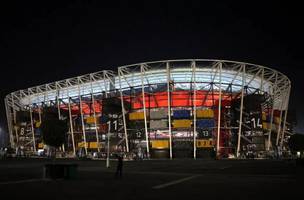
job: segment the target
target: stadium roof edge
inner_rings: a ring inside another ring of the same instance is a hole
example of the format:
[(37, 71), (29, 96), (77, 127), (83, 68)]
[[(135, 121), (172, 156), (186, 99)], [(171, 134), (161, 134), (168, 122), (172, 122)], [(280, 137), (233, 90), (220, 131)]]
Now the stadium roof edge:
[[(290, 87), (291, 86), (291, 82), (289, 78), (284, 74), (275, 69), (274, 69), (260, 65), (250, 63), (246, 62), (234, 61), (230, 60), (210, 59), (200, 59), (194, 58), (196, 59), (181, 59), (163, 60), (155, 61), (143, 62), (127, 65), (117, 66), (117, 70), (134, 66), (139, 66), (145, 64), (147, 65), (152, 64), (159, 63), (186, 62), (210, 62), (227, 63), (243, 65), (247, 65), (254, 66), (260, 68), (262, 68), (268, 70), (281, 76), (288, 81), (288, 85), (286, 86)], [(21, 89), (16, 91), (14, 91), (6, 95), (6, 99), (9, 95), (16, 95), (22, 93), (29, 95), (31, 94), (26, 94), (30, 90), (35, 90), (36, 88), (43, 87), (49, 87), (55, 85), (55, 86), (61, 83), (65, 82), (69, 80), (75, 80), (83, 78), (91, 77), (99, 73), (103, 73), (102, 74), (106, 73), (111, 76), (114, 77), (118, 75), (117, 71), (109, 70), (103, 70), (95, 72), (94, 72), (65, 79), (39, 85), (30, 87), (25, 89)]]

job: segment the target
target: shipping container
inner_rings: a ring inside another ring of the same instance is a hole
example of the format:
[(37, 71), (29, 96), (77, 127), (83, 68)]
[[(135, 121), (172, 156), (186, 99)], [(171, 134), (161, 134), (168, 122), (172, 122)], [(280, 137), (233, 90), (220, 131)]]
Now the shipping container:
[(173, 124), (172, 122), (174, 128), (190, 128), (191, 126), (191, 122), (192, 124), (191, 120), (173, 120)]
[(145, 128), (145, 124), (144, 121), (130, 121), (127, 125), (128, 128), (133, 129), (144, 129)]
[(88, 142), (84, 143), (86, 142), (79, 142), (78, 144), (78, 148), (81, 148), (86, 146), (88, 149), (89, 143)]
[[(95, 118), (92, 116), (90, 116), (85, 119), (85, 120), (87, 124), (95, 124)], [(99, 121), (98, 117), (96, 117), (96, 123), (100, 122)]]
[(41, 129), (40, 128), (36, 128), (35, 131), (36, 136), (37, 135), (41, 135), (42, 133)]
[(267, 120), (267, 117), (265, 116), (267, 116), (265, 112), (262, 112), (262, 120), (265, 121)]
[(281, 112), (280, 110), (274, 110), (274, 115), (275, 117), (279, 117)]
[(107, 133), (108, 131), (108, 124), (104, 123), (105, 124), (100, 124), (99, 129), (100, 132), (103, 133)]
[(214, 111), (210, 109), (205, 109), (203, 110), (197, 110), (196, 113), (197, 118), (214, 118)]
[(41, 122), (39, 121), (35, 123), (35, 127), (38, 128), (41, 126)]
[(265, 143), (257, 143), (259, 144), (255, 144), (255, 150), (258, 151), (264, 151), (265, 149)]
[(151, 120), (150, 123), (150, 128), (153, 129), (160, 129), (167, 128), (168, 126), (168, 120)]
[(265, 141), (264, 136), (259, 136), (261, 137), (252, 137), (252, 143), (257, 144), (264, 144)]
[(90, 142), (89, 144), (89, 148), (93, 149), (97, 149), (98, 147), (101, 148), (102, 148), (102, 144), (100, 142), (99, 144), (96, 142)]
[(265, 131), (266, 130), (270, 129), (270, 124), (266, 122), (262, 122), (262, 127)]
[(38, 143), (38, 148), (41, 149), (45, 146), (44, 145), (43, 143)]
[(163, 158), (169, 158), (169, 149), (151, 149), (151, 157), (154, 158), (160, 159)]
[(167, 140), (152, 140), (151, 143), (152, 149), (165, 149), (169, 148), (169, 141)]
[(274, 123), (276, 124), (280, 124), (280, 120), (281, 122), (280, 117), (274, 117)]
[(150, 119), (163, 119), (168, 117), (168, 113), (167, 109), (160, 109), (156, 110), (151, 110), (150, 113)]
[(190, 110), (174, 110), (173, 113), (173, 117), (176, 119), (189, 119), (190, 117)]
[(198, 139), (200, 140), (196, 140), (196, 147), (199, 148), (208, 148), (213, 147), (213, 143), (212, 139)]
[(197, 127), (200, 128), (210, 128), (215, 127), (215, 121), (212, 119), (199, 119), (201, 120), (197, 120), (196, 123)]
[(102, 116), (98, 118), (100, 124), (101, 123), (107, 123), (109, 120), (107, 116), (106, 115), (102, 115)]
[(133, 113), (129, 113), (129, 120), (144, 120), (144, 112), (131, 112)]
[(262, 124), (262, 128), (265, 130), (269, 130), (271, 128), (273, 132), (274, 131), (277, 131), (279, 126), (274, 124), (272, 124), (272, 127), (271, 124), (267, 122), (263, 122)]

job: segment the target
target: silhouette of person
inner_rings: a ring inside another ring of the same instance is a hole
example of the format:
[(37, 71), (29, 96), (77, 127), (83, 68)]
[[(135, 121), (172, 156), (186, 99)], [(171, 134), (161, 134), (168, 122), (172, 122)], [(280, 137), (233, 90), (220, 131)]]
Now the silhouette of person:
[(122, 173), (123, 161), (123, 157), (120, 155), (116, 156), (118, 157), (117, 169), (116, 170), (115, 177), (116, 177), (120, 176), (118, 177), (122, 178)]

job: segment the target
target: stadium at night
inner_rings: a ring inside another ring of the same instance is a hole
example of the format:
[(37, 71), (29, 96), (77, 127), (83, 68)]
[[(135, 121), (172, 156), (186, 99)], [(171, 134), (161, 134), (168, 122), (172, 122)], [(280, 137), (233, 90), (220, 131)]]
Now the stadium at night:
[(112, 153), (116, 152), (135, 153), (141, 152), (148, 157), (155, 158), (176, 158), (180, 157), (199, 158), (211, 157), (213, 151), (220, 157), (243, 157), (250, 152), (256, 157), (266, 157), (279, 149), (285, 151), (288, 133), (286, 122), (291, 83), (287, 76), (274, 69), (254, 64), (233, 61), (202, 59), (187, 59), (183, 60), (168, 60), (142, 63), (118, 67), (117, 71), (106, 70), (41, 85), (13, 92), (7, 95), (5, 99), (11, 148), (20, 148), (33, 154), (44, 148), (40, 126), (46, 119), (42, 117), (47, 108), (55, 109), (59, 119), (65, 120), (70, 130), (66, 134), (66, 141), (59, 150), (75, 157), (80, 150), (87, 155), (91, 155), (95, 152), (106, 152), (108, 148)]

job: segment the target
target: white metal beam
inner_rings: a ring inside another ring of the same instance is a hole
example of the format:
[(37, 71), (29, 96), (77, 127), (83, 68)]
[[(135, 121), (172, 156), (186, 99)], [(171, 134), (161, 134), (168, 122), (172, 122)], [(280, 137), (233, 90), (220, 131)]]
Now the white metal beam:
[(144, 67), (142, 65), (141, 67), (141, 75), (142, 91), (142, 99), (144, 111), (144, 121), (145, 125), (144, 123), (145, 128), (146, 142), (147, 158), (150, 158), (149, 141), (149, 138), (147, 126), (147, 122), (146, 105), (145, 100), (144, 83), (144, 79), (143, 75), (144, 71)]
[(194, 86), (194, 93), (193, 100), (192, 100), (194, 108), (193, 111), (193, 144), (194, 142), (193, 147), (194, 148), (193, 155), (194, 159), (196, 159), (197, 155), (196, 142), (196, 134), (197, 130), (196, 123), (196, 102), (197, 104), (196, 99), (197, 101), (196, 92), (196, 63), (194, 60), (191, 65), (192, 71), (192, 78), (191, 85), (193, 80)]
[(238, 135), (237, 152), (237, 157), (241, 156), (240, 155), (240, 145), (242, 129), (242, 125), (243, 111), (243, 104), (244, 94), (245, 78), (245, 73), (246, 67), (244, 64), (242, 67), (243, 69), (242, 76), (242, 80), (241, 97), (240, 113), (239, 122)]
[(222, 64), (221, 61), (218, 65), (219, 73), (219, 79), (220, 83), (219, 92), (219, 99), (218, 112), (218, 116), (217, 133), (217, 149), (216, 147), (217, 153), (217, 157), (219, 156), (220, 152), (220, 136), (221, 120), (221, 104), (222, 90), (221, 92), (222, 86), (221, 88), (222, 82)]
[(78, 85), (78, 93), (80, 108), (81, 121), (82, 127), (83, 139), (85, 151), (86, 156), (87, 154), (87, 144), (86, 137), (85, 128), (84, 119), (83, 112), (82, 99), (80, 91), (80, 85)]
[(169, 136), (169, 154), (171, 160), (172, 158), (172, 138), (171, 121), (171, 106), (170, 89), (170, 83), (171, 79), (170, 72), (170, 67), (169, 62), (166, 63), (167, 79), (167, 91), (168, 107), (168, 120)]

